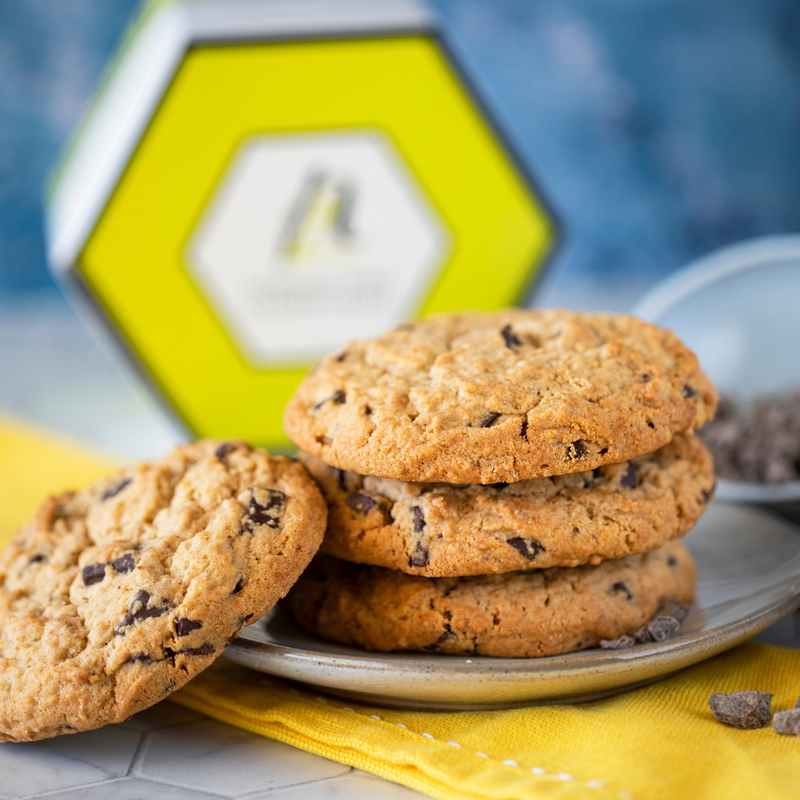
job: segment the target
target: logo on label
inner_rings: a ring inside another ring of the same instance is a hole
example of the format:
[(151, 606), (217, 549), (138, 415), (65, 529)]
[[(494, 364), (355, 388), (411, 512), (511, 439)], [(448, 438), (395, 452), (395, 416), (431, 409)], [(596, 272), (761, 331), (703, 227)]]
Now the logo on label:
[(251, 138), (239, 149), (189, 242), (186, 255), (189, 270), (246, 358), (254, 364), (306, 361), (343, 346), (347, 341), (376, 335), (413, 314), (449, 252), (449, 236), (435, 210), (389, 140), (379, 133), (361, 131), (348, 134), (311, 134), (288, 137), (267, 136)]
[(344, 175), (337, 175), (330, 170), (320, 169), (310, 173), (304, 181), (288, 214), (279, 239), (278, 249), (288, 258), (301, 263), (308, 263), (316, 258), (323, 262), (336, 259), (339, 254), (344, 255), (353, 247), (355, 237), (352, 225), (353, 211), (356, 200), (357, 190), (355, 182)]

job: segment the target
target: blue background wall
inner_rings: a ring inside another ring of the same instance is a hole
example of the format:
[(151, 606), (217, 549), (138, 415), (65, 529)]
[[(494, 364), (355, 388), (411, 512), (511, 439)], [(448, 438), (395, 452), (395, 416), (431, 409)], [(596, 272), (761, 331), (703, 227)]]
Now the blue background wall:
[[(552, 293), (561, 303), (573, 293), (579, 305), (594, 292), (615, 293), (622, 308), (662, 275), (721, 245), (760, 234), (800, 231), (800, 6), (792, 0), (609, 0), (432, 0), (470, 72), (498, 110), (564, 222), (568, 234), (549, 279)], [(46, 271), (41, 218), (41, 198), (48, 174), (81, 114), (137, 5), (134, 0), (0, 0), (0, 300), (57, 291)]]

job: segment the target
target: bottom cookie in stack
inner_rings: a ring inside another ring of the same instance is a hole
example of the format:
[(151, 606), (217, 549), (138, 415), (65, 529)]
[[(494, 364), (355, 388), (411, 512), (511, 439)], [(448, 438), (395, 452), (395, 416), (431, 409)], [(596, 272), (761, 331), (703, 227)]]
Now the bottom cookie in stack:
[(332, 640), (380, 651), (406, 650), (513, 657), (545, 656), (580, 650), (633, 633), (653, 618), (667, 601), (692, 602), (697, 571), (686, 548), (677, 540), (693, 526), (713, 495), (714, 477), (710, 454), (699, 439), (678, 436), (654, 453), (591, 471), (491, 486), (411, 483), (361, 476), (332, 468), (309, 456), (300, 456), (320, 485), (329, 505), (329, 525), (322, 548), (328, 556), (319, 556), (286, 600), (295, 617), (308, 631)]
[(471, 654), (501, 657), (539, 657), (580, 650), (632, 633), (650, 621), (667, 601), (692, 602), (697, 570), (684, 544), (671, 541), (655, 551), (591, 565), (465, 577), (429, 578), (408, 575), (400, 571), (348, 562), (328, 556), (318, 556), (296, 584), (286, 601), (298, 622), (309, 632), (335, 641), (379, 651), (416, 650), (450, 654)]

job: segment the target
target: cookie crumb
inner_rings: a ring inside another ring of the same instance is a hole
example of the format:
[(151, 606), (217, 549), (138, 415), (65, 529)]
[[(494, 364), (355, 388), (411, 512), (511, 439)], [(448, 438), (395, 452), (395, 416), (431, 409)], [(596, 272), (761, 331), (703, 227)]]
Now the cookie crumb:
[(713, 693), (709, 700), (710, 707), (717, 720), (725, 724), (736, 728), (748, 730), (761, 728), (769, 724), (771, 716), (770, 706), (773, 694), (751, 690), (734, 692), (727, 695), (722, 693)]

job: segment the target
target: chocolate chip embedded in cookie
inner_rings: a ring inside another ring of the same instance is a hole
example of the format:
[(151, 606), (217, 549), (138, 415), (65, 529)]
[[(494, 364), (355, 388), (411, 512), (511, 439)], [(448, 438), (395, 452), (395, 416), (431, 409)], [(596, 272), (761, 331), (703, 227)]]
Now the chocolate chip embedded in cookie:
[(330, 467), (306, 453), (299, 456), (318, 482), (329, 503), (328, 529), (321, 549), (341, 559), (385, 567), (427, 577), (462, 576), (594, 563), (654, 549), (671, 539), (683, 536), (695, 524), (713, 495), (714, 473), (710, 454), (698, 437), (678, 436), (655, 452), (621, 464), (603, 466), (592, 471), (491, 486), (413, 483), (361, 476)]
[(402, 480), (492, 484), (582, 471), (625, 461), (665, 445), (678, 432), (691, 431), (713, 416), (717, 395), (692, 354), (673, 334), (630, 317), (560, 311), (512, 309), (489, 316), (470, 314), (437, 317), (402, 326), (371, 341), (358, 342), (323, 360), (303, 381), (284, 412), (285, 430), (299, 447), (332, 466), (363, 474)]
[(284, 601), (302, 626), (310, 632), (335, 641), (379, 651), (405, 650), (507, 657), (531, 657), (553, 655), (584, 649), (635, 632), (649, 621), (667, 599), (689, 604), (693, 598), (696, 568), (686, 548), (679, 542), (669, 542), (658, 550), (596, 565), (460, 578), (422, 578), (387, 569), (350, 563), (323, 555), (317, 557)]
[(32, 522), (19, 531), (0, 559), (0, 741), (28, 741), (93, 728), (129, 717), (178, 689), (217, 657), (242, 628), (262, 615), (286, 593), (318, 549), (325, 528), (326, 506), (316, 486), (301, 464), (284, 457), (274, 457), (240, 442), (205, 442), (180, 447), (160, 461), (136, 466), (77, 493), (67, 493), (44, 502)]

